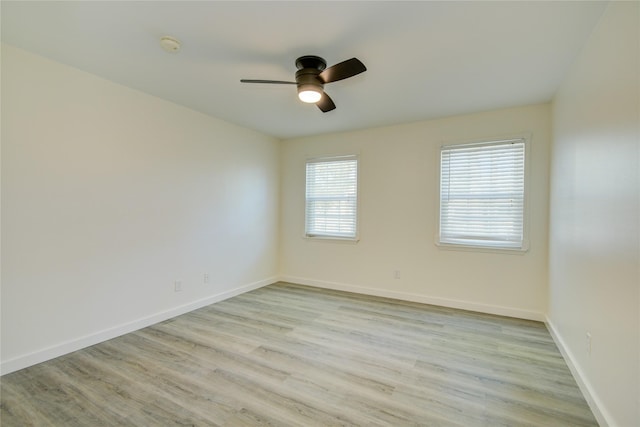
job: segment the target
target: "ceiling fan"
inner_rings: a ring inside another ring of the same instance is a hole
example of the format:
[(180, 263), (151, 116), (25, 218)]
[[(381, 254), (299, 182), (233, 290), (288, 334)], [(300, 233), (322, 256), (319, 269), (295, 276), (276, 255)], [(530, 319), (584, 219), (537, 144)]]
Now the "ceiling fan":
[(285, 84), (292, 84), (297, 85), (299, 99), (304, 102), (309, 103), (314, 103), (319, 107), (322, 112), (327, 112), (336, 108), (334, 102), (324, 91), (325, 84), (349, 78), (361, 73), (367, 70), (364, 64), (356, 58), (352, 58), (334, 65), (326, 69), (326, 62), (323, 58), (316, 56), (309, 55), (300, 57), (296, 60), (295, 64), (298, 69), (295, 74), (295, 82), (287, 81), (242, 79), (240, 81), (244, 83)]

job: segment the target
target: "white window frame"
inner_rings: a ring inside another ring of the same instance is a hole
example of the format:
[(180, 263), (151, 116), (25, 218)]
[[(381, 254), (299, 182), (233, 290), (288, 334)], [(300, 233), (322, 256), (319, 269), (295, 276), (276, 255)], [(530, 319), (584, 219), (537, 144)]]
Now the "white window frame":
[[(307, 158), (305, 162), (305, 205), (304, 209), (305, 221), (304, 237), (308, 239), (350, 242), (359, 242), (359, 213), (360, 209), (359, 202), (359, 179), (360, 165), (359, 156), (355, 154), (346, 155), (321, 157)], [(356, 175), (355, 188), (356, 186), (355, 203), (354, 234), (349, 235), (341, 234), (319, 233), (309, 229), (310, 228), (308, 212), (309, 211), (308, 202), (308, 183), (307, 168), (309, 164), (316, 163), (323, 163), (338, 162), (341, 161), (356, 161)]]
[[(438, 159), (438, 171), (439, 176), (438, 185), (438, 216), (437, 232), (435, 241), (436, 245), (444, 249), (510, 253), (517, 253), (522, 254), (529, 250), (529, 216), (528, 212), (529, 184), (529, 166), (531, 134), (519, 134), (505, 137), (470, 141), (462, 143), (450, 143), (444, 144), (440, 147)], [(522, 142), (524, 145), (524, 170), (523, 174), (524, 182), (523, 208), (522, 215), (522, 239), (519, 245), (502, 245), (495, 241), (482, 241), (462, 238), (456, 239), (441, 239), (442, 211), (442, 154), (444, 150), (477, 146), (477, 147), (511, 143), (512, 142)]]

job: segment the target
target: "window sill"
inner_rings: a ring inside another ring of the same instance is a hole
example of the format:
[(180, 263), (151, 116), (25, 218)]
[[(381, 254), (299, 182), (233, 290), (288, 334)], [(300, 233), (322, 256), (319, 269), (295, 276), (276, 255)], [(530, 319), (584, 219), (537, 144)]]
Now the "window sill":
[(308, 236), (307, 235), (303, 236), (303, 240), (313, 241), (333, 243), (352, 244), (356, 244), (360, 241), (358, 237), (353, 238), (349, 238), (333, 236)]
[(457, 251), (475, 252), (496, 253), (500, 254), (523, 255), (529, 251), (529, 241), (524, 241), (522, 247), (514, 247), (484, 246), (460, 243), (456, 243), (442, 242), (436, 239), (435, 245), (444, 250)]

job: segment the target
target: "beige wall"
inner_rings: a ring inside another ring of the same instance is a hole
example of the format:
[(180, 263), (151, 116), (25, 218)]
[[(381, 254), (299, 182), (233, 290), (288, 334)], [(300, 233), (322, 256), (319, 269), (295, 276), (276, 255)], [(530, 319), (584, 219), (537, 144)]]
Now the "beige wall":
[[(2, 369), (4, 373), (123, 333), (274, 280), (277, 272), (279, 146), (278, 141), (8, 46), (2, 47)], [(182, 280), (183, 292), (174, 293), (174, 280)], [(209, 273), (210, 283), (204, 284), (204, 274)]]
[[(530, 106), (354, 132), (311, 137), (284, 141), (282, 149), (281, 174), (281, 217), (280, 270), (283, 277), (290, 281), (502, 314), (542, 320), (546, 311), (548, 175), (548, 156), (550, 140), (550, 105)], [(530, 250), (523, 254), (512, 254), (445, 250), (434, 245), (438, 222), (439, 147), (443, 143), (498, 137), (528, 131), (532, 134), (529, 169), (529, 208)], [(305, 159), (311, 156), (359, 153), (360, 240), (357, 244), (304, 239)], [(400, 270), (400, 279), (394, 279), (394, 270)]]
[[(621, 426), (640, 426), (640, 267), (639, 150), (640, 102), (639, 29), (640, 17), (639, 2), (612, 2), (557, 94), (553, 103), (554, 140), (552, 152), (550, 230), (549, 323), (570, 365), (574, 370), (602, 425)], [(586, 333), (592, 334), (591, 354), (587, 352)]]

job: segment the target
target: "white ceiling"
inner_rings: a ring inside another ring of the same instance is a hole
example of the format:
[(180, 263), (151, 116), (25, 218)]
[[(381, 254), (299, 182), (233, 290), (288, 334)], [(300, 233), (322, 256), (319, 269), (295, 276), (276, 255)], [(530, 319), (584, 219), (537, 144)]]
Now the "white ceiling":
[[(156, 96), (269, 135), (285, 138), (387, 125), (507, 107), (550, 101), (574, 58), (585, 43), (607, 4), (591, 1), (431, 2), (366, 1), (350, 2), (303, 1), (287, 2), (140, 1), (136, 2), (15, 2), (1, 1), (2, 41)], [(330, 65), (355, 56), (367, 65), (368, 71), (352, 78), (325, 86), (338, 108), (324, 114), (315, 106), (298, 101), (295, 86), (240, 84), (240, 78), (294, 80), (295, 58), (304, 55), (320, 55)], [(159, 39), (168, 34), (182, 41), (182, 50), (175, 55), (161, 50)]]

